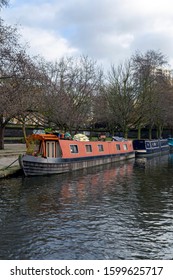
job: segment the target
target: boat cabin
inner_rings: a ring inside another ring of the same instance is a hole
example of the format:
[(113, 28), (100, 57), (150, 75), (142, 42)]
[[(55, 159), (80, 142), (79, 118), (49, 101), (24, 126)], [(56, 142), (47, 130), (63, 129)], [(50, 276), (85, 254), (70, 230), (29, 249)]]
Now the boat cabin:
[(69, 140), (62, 139), (56, 135), (52, 134), (34, 134), (29, 136), (27, 140), (27, 153), (19, 158), (19, 162), (26, 176), (39, 175), (60, 174), (58, 173), (72, 172), (70, 171), (106, 164), (118, 161), (130, 159), (135, 157), (135, 153), (133, 149), (132, 140), (118, 141), (90, 141), (86, 139), (82, 141), (69, 139)]
[(46, 158), (76, 158), (102, 156), (106, 155), (123, 154), (128, 153), (133, 151), (132, 141), (117, 142), (115, 141), (87, 141), (65, 140), (61, 139), (57, 136), (52, 134), (34, 134), (28, 137), (28, 141), (27, 154), (29, 155), (38, 156)]
[(35, 156), (50, 157), (54, 158), (62, 156), (61, 155), (61, 151), (59, 145), (59, 141), (58, 143), (59, 138), (55, 135), (51, 134), (33, 134), (29, 136), (27, 140), (27, 154), (33, 155)]

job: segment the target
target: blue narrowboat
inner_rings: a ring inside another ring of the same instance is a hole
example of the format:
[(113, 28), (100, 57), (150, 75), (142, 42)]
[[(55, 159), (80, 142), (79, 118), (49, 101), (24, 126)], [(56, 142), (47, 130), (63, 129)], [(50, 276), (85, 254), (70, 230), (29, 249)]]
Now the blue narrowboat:
[(171, 148), (173, 148), (173, 138), (168, 138), (168, 143)]
[(151, 156), (156, 154), (167, 153), (169, 152), (170, 148), (167, 139), (158, 139), (152, 140), (142, 139), (140, 140), (133, 140), (133, 147), (136, 153), (136, 156)]

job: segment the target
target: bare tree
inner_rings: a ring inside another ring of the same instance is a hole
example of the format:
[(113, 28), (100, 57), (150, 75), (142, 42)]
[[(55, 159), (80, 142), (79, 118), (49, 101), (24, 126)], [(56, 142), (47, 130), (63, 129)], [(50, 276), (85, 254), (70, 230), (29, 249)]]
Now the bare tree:
[(133, 126), (134, 118), (134, 109), (135, 97), (133, 85), (132, 65), (130, 59), (123, 64), (119, 65), (118, 67), (112, 66), (110, 71), (108, 74), (108, 84), (106, 92), (107, 92), (107, 98), (109, 105), (109, 110), (113, 113), (110, 115), (114, 116), (115, 122), (121, 129), (123, 132), (125, 138), (127, 138), (128, 134), (128, 130)]
[[(16, 33), (16, 29), (4, 25), (3, 21), (0, 21), (0, 149), (4, 149), (4, 130), (6, 125), (13, 116), (14, 118), (16, 95), (16, 93), (14, 80), (16, 68), (17, 63), (18, 59), (16, 51), (16, 47), (18, 50), (18, 34)], [(14, 92), (14, 94), (11, 93)]]
[(0, 149), (4, 149), (4, 132), (5, 128), (8, 123), (12, 118), (24, 116), (26, 114), (31, 110), (35, 110), (36, 105), (34, 95), (39, 86), (37, 78), (39, 72), (32, 59), (27, 55), (25, 47), (20, 45), (19, 40), (20, 37), (18, 33), (16, 28), (9, 26), (4, 25), (1, 20), (0, 29), (0, 93)]
[(0, 0), (0, 10), (3, 6), (7, 6), (9, 2), (8, 0)]
[(173, 109), (173, 86), (172, 79), (170, 79), (170, 85), (169, 92), (168, 92), (166, 100), (167, 104), (167, 108), (166, 115), (167, 119), (166, 122), (166, 126), (170, 128), (172, 131), (173, 127), (173, 113), (172, 115)]
[(92, 113), (92, 98), (96, 91), (98, 86), (98, 75), (96, 63), (92, 60), (87, 57), (82, 56), (78, 59), (70, 58), (63, 58), (58, 62), (51, 64), (47, 65), (47, 72), (49, 79), (47, 82), (47, 89), (45, 92), (45, 107), (44, 112), (47, 116), (50, 123), (51, 122), (61, 129), (66, 130), (64, 131), (73, 129), (78, 130), (81, 125), (84, 126), (88, 121)]
[(149, 126), (149, 138), (153, 137), (152, 136), (152, 129), (155, 125), (159, 125), (160, 135), (161, 131), (161, 127), (165, 122), (166, 118), (164, 102), (165, 96), (168, 89), (168, 84), (163, 70), (165, 65), (167, 65), (167, 61), (165, 57), (161, 52), (157, 51), (150, 50), (143, 54), (137, 52), (132, 58), (133, 62), (134, 78), (134, 82), (136, 90), (136, 103), (135, 107), (136, 111), (136, 126), (138, 129), (138, 138), (140, 138), (141, 127)]
[(118, 118), (117, 120), (115, 113), (114, 115), (114, 110), (110, 110), (110, 102), (109, 104), (110, 99), (108, 97), (107, 86), (105, 74), (104, 76), (102, 72), (102, 74), (100, 77), (100, 82), (99, 87), (96, 94), (93, 99), (93, 109), (92, 128), (95, 128), (95, 126), (102, 127), (106, 128), (113, 136), (116, 129), (117, 130), (119, 124), (118, 123)]
[(39, 120), (43, 121), (43, 119), (40, 115), (40, 110), (44, 89), (44, 82), (43, 82), (45, 78), (44, 74), (39, 67), (38, 61), (38, 57), (31, 58), (26, 53), (25, 56), (21, 57), (20, 62), (18, 65), (20, 72), (19, 72), (16, 80), (19, 82), (18, 89), (18, 105), (16, 109), (16, 118), (22, 123), (23, 133), (25, 141), (26, 142), (27, 142), (26, 133), (26, 123), (28, 119), (36, 118), (39, 124), (40, 122)]

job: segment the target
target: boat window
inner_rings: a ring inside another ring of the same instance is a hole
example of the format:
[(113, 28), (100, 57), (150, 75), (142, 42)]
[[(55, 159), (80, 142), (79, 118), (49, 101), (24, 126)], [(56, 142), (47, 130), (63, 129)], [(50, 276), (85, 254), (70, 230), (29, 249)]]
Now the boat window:
[(128, 150), (127, 144), (123, 144), (123, 146), (124, 150)]
[(168, 145), (168, 141), (166, 140), (161, 140), (160, 144), (161, 142), (161, 146)]
[(92, 146), (90, 145), (85, 145), (86, 149), (86, 152), (92, 152)]
[(119, 150), (120, 150), (120, 144), (116, 144), (116, 149)]
[(146, 142), (146, 148), (150, 148), (150, 143), (148, 142)]
[(158, 147), (158, 142), (151, 142), (151, 146), (154, 147)]
[(78, 153), (78, 146), (76, 145), (70, 145), (70, 149), (71, 153)]
[(98, 147), (99, 152), (105, 151), (104, 150), (103, 145), (101, 144), (99, 144)]

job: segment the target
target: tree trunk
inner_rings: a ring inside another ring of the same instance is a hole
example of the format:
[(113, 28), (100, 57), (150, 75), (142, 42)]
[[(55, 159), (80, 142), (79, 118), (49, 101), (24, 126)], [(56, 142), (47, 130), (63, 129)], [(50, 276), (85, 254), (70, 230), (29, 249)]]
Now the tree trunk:
[(128, 137), (128, 128), (125, 128), (124, 133), (124, 138), (127, 139)]
[(149, 140), (153, 139), (152, 138), (152, 129), (153, 128), (149, 127)]
[(3, 150), (4, 148), (4, 138), (5, 126), (1, 125), (0, 128), (0, 150)]
[(27, 141), (26, 128), (25, 121), (23, 121), (22, 124), (22, 128), (24, 139), (24, 140), (27, 146)]
[(156, 137), (158, 140), (159, 136), (159, 128), (157, 128), (156, 131)]
[(138, 137), (137, 135), (139, 141), (141, 138), (141, 127), (139, 125), (138, 130)]
[(115, 132), (113, 128), (111, 131), (111, 135), (114, 136)]
[(163, 129), (162, 125), (159, 125), (158, 131), (159, 133), (158, 137), (159, 136), (160, 139), (162, 136)]

